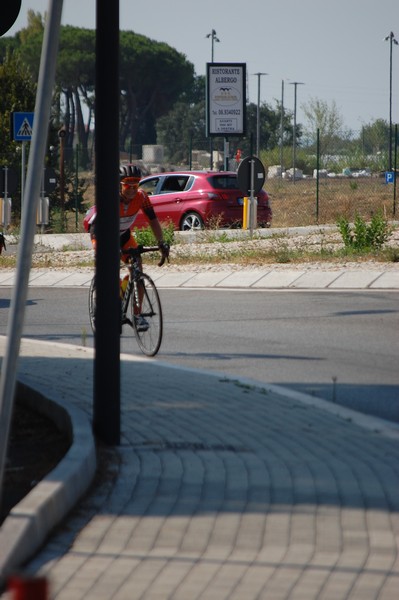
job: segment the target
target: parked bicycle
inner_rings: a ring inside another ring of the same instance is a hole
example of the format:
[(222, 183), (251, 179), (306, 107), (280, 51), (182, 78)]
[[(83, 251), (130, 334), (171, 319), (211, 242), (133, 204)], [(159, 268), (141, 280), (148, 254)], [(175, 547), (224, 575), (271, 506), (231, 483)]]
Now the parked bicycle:
[[(154, 356), (158, 352), (161, 345), (163, 333), (163, 319), (161, 303), (157, 289), (152, 279), (140, 269), (140, 256), (145, 253), (152, 252), (159, 252), (159, 247), (136, 247), (123, 252), (131, 257), (126, 266), (128, 270), (128, 275), (122, 279), (121, 294), (121, 332), (123, 325), (129, 325), (133, 330), (140, 349), (146, 356)], [(96, 280), (95, 275), (91, 282), (89, 292), (89, 313), (92, 330), (95, 334), (96, 286)], [(166, 257), (164, 255), (157, 266), (163, 266)]]

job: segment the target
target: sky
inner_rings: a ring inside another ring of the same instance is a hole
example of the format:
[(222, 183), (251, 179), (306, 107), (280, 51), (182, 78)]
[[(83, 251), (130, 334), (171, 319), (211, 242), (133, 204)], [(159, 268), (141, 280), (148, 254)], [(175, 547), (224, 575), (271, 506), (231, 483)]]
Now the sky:
[[(133, 31), (160, 42), (165, 42), (183, 54), (193, 64), (196, 75), (206, 75), (206, 63), (212, 60), (212, 40), (206, 36), (215, 30), (219, 42), (213, 42), (213, 62), (232, 62), (247, 63), (247, 99), (256, 104), (260, 93), (260, 102), (276, 107), (276, 100), (281, 101), (284, 80), (284, 106), (288, 110), (294, 111), (294, 90), (297, 89), (297, 123), (306, 124), (303, 106), (316, 99), (326, 102), (330, 108), (334, 101), (346, 128), (359, 131), (362, 126), (378, 119), (389, 121), (390, 93), (390, 42), (383, 39), (392, 31), (399, 43), (399, 0), (393, 0), (226, 0), (174, 0), (170, 3), (163, 0), (120, 0), (120, 29)], [(64, 0), (62, 23), (94, 29), (96, 20), (96, 0)], [(392, 123), (399, 123), (399, 45), (392, 45)], [(50, 0), (22, 0), (21, 12), (15, 24), (6, 35), (11, 35), (27, 25), (27, 13), (29, 9), (45, 14)], [(259, 77), (256, 73), (266, 73)]]

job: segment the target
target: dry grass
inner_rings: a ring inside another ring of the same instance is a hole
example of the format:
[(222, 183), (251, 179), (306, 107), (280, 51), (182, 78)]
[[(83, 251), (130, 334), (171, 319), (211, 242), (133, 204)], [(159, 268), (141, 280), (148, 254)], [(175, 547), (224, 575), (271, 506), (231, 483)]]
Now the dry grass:
[(352, 222), (357, 214), (367, 220), (371, 218), (376, 212), (381, 211), (389, 219), (393, 217), (394, 196), (394, 189), (392, 185), (387, 185), (382, 178), (347, 179), (321, 179), (317, 198), (316, 180), (303, 180), (292, 182), (275, 179), (266, 181), (265, 187), (270, 195), (273, 209), (273, 227), (288, 227), (330, 223), (335, 224), (339, 217), (344, 216)]
[[(368, 220), (380, 209), (389, 220), (393, 217), (394, 199), (394, 185), (386, 185), (383, 177), (370, 177), (368, 178), (336, 178), (320, 179), (317, 198), (317, 180), (309, 179), (300, 180), (295, 182), (278, 179), (268, 179), (264, 186), (271, 198), (273, 213), (273, 227), (293, 227), (320, 224), (335, 224), (342, 215), (352, 222), (357, 214)], [(88, 185), (84, 198), (85, 207), (90, 207), (94, 202), (95, 197), (94, 180), (92, 174), (88, 172), (82, 174)], [(78, 227), (76, 231), (76, 223), (75, 214), (67, 215), (68, 232), (83, 232), (83, 221), (84, 215), (80, 214), (78, 220)]]

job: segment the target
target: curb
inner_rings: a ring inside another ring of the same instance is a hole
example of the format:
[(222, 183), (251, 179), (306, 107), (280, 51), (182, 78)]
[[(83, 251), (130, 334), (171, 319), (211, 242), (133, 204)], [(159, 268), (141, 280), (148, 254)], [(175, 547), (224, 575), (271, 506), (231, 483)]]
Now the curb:
[(23, 395), (21, 402), (49, 418), (72, 438), (72, 444), (66, 455), (53, 470), (43, 479), (12, 509), (0, 528), (0, 585), (3, 585), (9, 575), (37, 552), (49, 534), (64, 518), (88, 489), (94, 479), (97, 464), (94, 438), (90, 424), (86, 414), (77, 408), (49, 398), (18, 381), (18, 393)]

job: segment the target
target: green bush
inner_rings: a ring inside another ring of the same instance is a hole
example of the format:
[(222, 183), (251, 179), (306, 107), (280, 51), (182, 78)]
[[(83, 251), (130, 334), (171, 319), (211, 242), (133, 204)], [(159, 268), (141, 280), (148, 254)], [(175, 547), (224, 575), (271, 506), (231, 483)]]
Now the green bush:
[(337, 224), (343, 240), (345, 248), (359, 251), (368, 250), (379, 250), (390, 237), (392, 230), (381, 212), (377, 212), (372, 218), (370, 223), (366, 223), (363, 217), (357, 216), (352, 226), (346, 217), (342, 217), (338, 220)]
[[(140, 229), (135, 228), (134, 231), (138, 244), (145, 246), (152, 246), (157, 244), (157, 241), (154, 235), (150, 226)], [(162, 228), (163, 232), (164, 241), (172, 246), (174, 242), (174, 228), (173, 224), (169, 222), (170, 223), (161, 223)]]
[(67, 232), (66, 213), (62, 211), (59, 207), (55, 207), (50, 210), (48, 231), (55, 234), (62, 234)]

